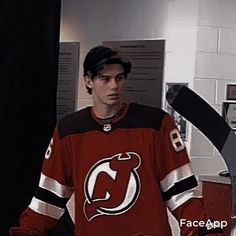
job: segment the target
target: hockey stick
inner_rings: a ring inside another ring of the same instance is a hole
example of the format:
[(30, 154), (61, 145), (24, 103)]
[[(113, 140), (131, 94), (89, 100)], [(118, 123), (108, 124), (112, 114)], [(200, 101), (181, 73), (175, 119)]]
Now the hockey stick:
[(168, 102), (179, 114), (183, 116), (188, 120), (206, 136), (218, 150), (221, 154), (225, 161), (229, 170), (231, 179), (232, 187), (232, 223), (231, 236), (236, 236), (236, 136), (224, 119), (220, 116), (218, 112), (214, 109), (203, 99), (193, 91), (186, 86), (178, 85), (174, 85), (170, 87), (166, 94), (166, 98)]

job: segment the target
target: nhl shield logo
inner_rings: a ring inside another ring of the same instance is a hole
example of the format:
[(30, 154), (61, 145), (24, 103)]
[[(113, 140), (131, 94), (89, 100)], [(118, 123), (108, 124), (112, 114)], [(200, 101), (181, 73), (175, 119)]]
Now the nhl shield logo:
[(111, 124), (109, 122), (108, 124), (104, 124), (103, 127), (103, 131), (108, 132), (111, 130)]

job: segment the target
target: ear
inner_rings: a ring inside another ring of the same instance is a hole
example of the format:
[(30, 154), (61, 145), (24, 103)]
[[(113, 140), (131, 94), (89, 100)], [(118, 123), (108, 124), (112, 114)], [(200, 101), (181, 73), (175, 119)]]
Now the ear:
[(93, 88), (93, 81), (91, 77), (91, 76), (88, 75), (84, 77), (84, 80), (85, 86), (91, 89)]

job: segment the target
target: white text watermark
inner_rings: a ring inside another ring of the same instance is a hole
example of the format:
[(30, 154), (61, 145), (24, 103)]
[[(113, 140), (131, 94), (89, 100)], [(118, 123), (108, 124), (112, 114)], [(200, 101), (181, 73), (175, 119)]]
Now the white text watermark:
[(216, 229), (216, 228), (220, 228), (222, 229), (226, 227), (227, 225), (227, 221), (223, 220), (215, 220), (213, 221), (209, 219), (205, 221), (201, 220), (194, 220), (180, 219), (180, 227), (186, 226), (187, 227), (205, 227), (209, 230), (213, 228)]

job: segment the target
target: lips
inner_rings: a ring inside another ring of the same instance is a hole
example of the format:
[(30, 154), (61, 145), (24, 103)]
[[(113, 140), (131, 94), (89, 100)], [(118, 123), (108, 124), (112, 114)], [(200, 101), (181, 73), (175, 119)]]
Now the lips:
[(108, 97), (112, 99), (117, 99), (119, 95), (118, 93), (113, 93), (115, 94), (109, 94)]

